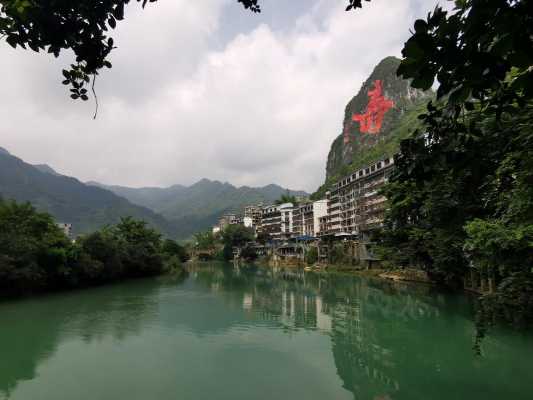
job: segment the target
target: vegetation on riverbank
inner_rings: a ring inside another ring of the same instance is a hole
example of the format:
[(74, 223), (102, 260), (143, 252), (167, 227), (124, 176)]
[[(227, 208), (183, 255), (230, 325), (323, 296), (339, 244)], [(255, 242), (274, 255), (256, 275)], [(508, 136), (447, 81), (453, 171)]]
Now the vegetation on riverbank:
[(181, 263), (187, 259), (187, 255), (182, 247), (172, 240), (163, 240), (160, 234), (142, 222), (129, 218), (123, 218), (119, 224), (107, 227), (94, 233), (81, 237), (74, 243), (64, 234), (49, 214), (38, 212), (29, 203), (21, 204), (0, 200), (0, 289), (0, 295), (15, 295), (96, 285), (133, 278), (158, 275), (166, 272), (183, 273)]
[(424, 127), (402, 142), (394, 174), (384, 193), (390, 201), (390, 209), (381, 241), (385, 258), (397, 265), (415, 265), (427, 272), (433, 279), (446, 284), (462, 284), (462, 280), (471, 271), (491, 277), (497, 284), (495, 292), (482, 298), (480, 320), (489, 323), (498, 317), (513, 324), (533, 322), (533, 152), (533, 18), (528, 1), (477, 1), (456, 2), (456, 10), (450, 14), (438, 8), (424, 21), (415, 22), (415, 32), (403, 49), (404, 58), (398, 73), (413, 80), (413, 87), (424, 89), (430, 88), (436, 77), (439, 81), (438, 102), (429, 104), (427, 111), (421, 118)]
[(229, 261), (234, 258), (233, 249), (237, 248), (241, 249), (240, 257), (247, 260), (254, 260), (258, 257), (251, 244), (256, 240), (254, 230), (243, 226), (235, 224), (226, 226), (223, 230), (215, 234), (211, 231), (200, 232), (194, 235), (194, 250), (199, 258), (222, 261)]

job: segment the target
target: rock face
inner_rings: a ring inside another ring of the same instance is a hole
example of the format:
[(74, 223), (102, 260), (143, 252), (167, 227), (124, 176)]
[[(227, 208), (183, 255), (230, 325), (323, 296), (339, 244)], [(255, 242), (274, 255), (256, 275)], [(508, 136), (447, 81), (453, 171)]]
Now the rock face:
[(411, 110), (419, 106), (422, 101), (427, 100), (431, 93), (424, 92), (410, 87), (409, 82), (397, 76), (396, 71), (401, 61), (394, 57), (387, 57), (378, 64), (357, 95), (346, 106), (342, 132), (332, 144), (327, 163), (327, 178), (331, 178), (341, 172), (346, 165), (355, 164), (371, 149), (381, 142), (387, 141), (404, 116)]

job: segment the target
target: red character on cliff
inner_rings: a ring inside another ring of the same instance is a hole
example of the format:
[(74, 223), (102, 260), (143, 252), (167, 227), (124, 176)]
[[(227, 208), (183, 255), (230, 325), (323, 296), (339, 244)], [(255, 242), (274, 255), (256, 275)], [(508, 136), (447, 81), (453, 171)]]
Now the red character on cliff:
[(363, 114), (354, 114), (351, 120), (360, 122), (360, 133), (378, 134), (381, 131), (382, 123), (384, 116), (394, 105), (393, 101), (384, 97), (382, 93), (382, 81), (377, 79), (374, 83), (374, 89), (368, 91), (369, 101), (366, 112)]

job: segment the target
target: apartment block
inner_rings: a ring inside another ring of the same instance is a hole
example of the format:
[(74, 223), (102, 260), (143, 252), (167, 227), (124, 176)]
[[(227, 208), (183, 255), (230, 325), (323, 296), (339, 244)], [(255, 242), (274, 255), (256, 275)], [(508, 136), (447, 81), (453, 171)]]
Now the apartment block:
[(378, 193), (380, 188), (387, 182), (394, 166), (394, 159), (391, 157), (377, 162), (355, 172), (337, 182), (327, 194), (327, 216), (319, 217), (320, 236), (337, 236), (343, 234), (356, 235), (363, 237), (370, 231), (382, 225), (386, 208), (386, 198)]

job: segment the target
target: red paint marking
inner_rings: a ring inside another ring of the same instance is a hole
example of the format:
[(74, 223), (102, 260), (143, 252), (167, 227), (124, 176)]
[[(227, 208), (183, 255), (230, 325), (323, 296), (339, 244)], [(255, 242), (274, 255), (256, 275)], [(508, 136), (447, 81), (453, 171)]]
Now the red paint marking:
[(382, 81), (377, 79), (374, 83), (374, 89), (368, 91), (369, 101), (366, 112), (363, 114), (354, 114), (352, 120), (356, 122), (360, 122), (360, 133), (378, 134), (381, 130), (384, 115), (395, 105), (393, 101), (384, 97), (382, 93)]

